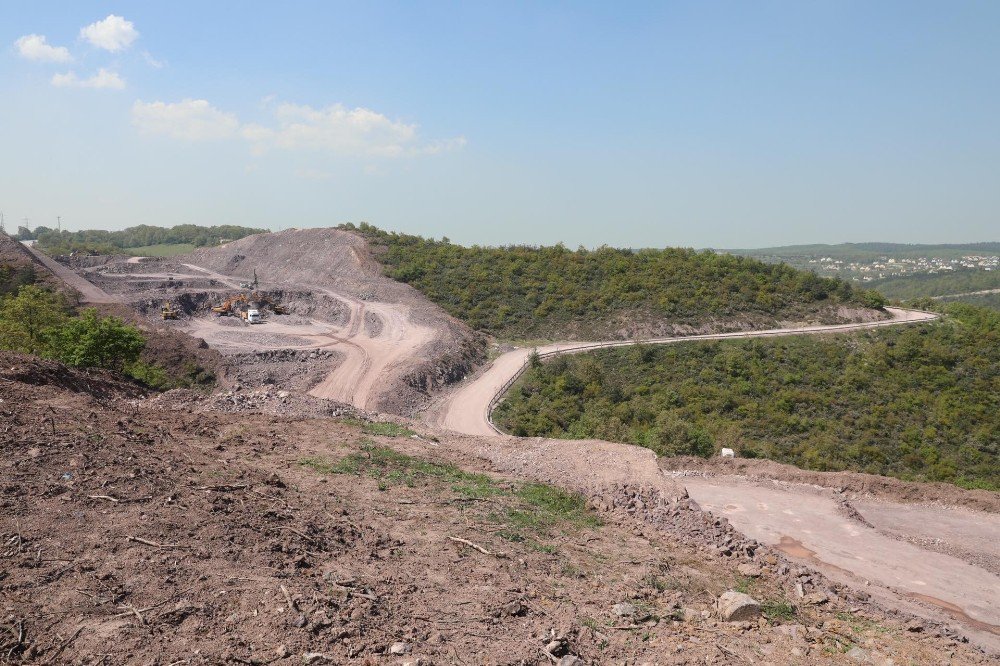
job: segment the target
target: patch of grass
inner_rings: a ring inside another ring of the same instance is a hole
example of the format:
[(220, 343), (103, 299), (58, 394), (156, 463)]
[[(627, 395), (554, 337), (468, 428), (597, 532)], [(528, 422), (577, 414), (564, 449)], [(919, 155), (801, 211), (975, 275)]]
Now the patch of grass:
[(789, 622), (796, 617), (797, 611), (793, 605), (784, 600), (769, 600), (761, 603), (761, 611), (765, 618), (771, 621)]
[(322, 473), (365, 475), (380, 481), (380, 488), (385, 489), (393, 485), (405, 485), (411, 487), (434, 480), (451, 483), (454, 491), (466, 498), (473, 499), (482, 498), (502, 492), (493, 479), (486, 475), (466, 472), (453, 465), (430, 462), (406, 455), (389, 448), (363, 442), (361, 451), (332, 462), (321, 458), (305, 458), (300, 463)]
[(527, 505), (529, 510), (518, 512), (516, 518), (512, 515), (511, 520), (525, 527), (548, 527), (556, 523), (562, 523), (581, 528), (593, 528), (601, 525), (600, 519), (586, 507), (586, 501), (582, 496), (550, 485), (538, 483), (527, 483), (519, 488), (515, 494)]
[(345, 419), (342, 421), (346, 424), (358, 427), (366, 434), (375, 436), (396, 437), (409, 437), (418, 433), (404, 426), (391, 422), (375, 422), (363, 421), (359, 419)]
[(737, 576), (733, 589), (744, 594), (750, 594), (754, 587), (755, 583), (753, 578), (745, 576)]
[(880, 634), (890, 633), (889, 629), (872, 620), (859, 617), (849, 612), (839, 612), (834, 616), (838, 619), (848, 624), (854, 634), (861, 634), (868, 631), (873, 631)]
[(430, 462), (401, 453), (390, 448), (369, 441), (361, 443), (361, 450), (336, 460), (314, 457), (300, 459), (299, 464), (321, 473), (366, 476), (376, 480), (381, 491), (399, 485), (414, 487), (438, 483), (445, 484), (462, 499), (477, 501), (493, 497), (506, 502), (503, 509), (492, 509), (483, 519), (498, 526), (496, 536), (511, 542), (522, 543), (539, 552), (557, 554), (559, 549), (534, 538), (556, 528), (577, 530), (598, 527), (601, 523), (597, 516), (588, 509), (582, 496), (546, 484), (530, 483), (519, 485), (505, 484), (485, 474), (467, 472), (451, 464)]
[(195, 250), (197, 246), (187, 243), (165, 244), (167, 243), (159, 244), (143, 246), (124, 248), (122, 252), (134, 256), (163, 257), (170, 257), (188, 253)]

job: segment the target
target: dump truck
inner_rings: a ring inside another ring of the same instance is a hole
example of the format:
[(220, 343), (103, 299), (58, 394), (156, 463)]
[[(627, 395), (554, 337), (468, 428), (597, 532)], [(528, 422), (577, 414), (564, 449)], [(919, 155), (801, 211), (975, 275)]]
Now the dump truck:
[(252, 308), (241, 312), (242, 318), (250, 324), (255, 324), (262, 323), (263, 321), (260, 311), (257, 309)]

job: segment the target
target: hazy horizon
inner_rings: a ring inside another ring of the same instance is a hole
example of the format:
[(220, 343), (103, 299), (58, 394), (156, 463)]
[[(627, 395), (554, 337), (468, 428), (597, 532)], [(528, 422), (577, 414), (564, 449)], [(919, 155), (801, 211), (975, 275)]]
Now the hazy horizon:
[(58, 214), (68, 230), (193, 223), (288, 228), (367, 221), (381, 228), (474, 244), (547, 244), (750, 249), (803, 244), (877, 242), (936, 244), (995, 240), (1000, 199), (1000, 138), (995, 121), (1000, 111), (1000, 4), (979, 2), (792, 3), (636, 3), (625, 6), (371, 3), (362, 6), (328, 2), (246, 3), (232, 7), (179, 2), (168, 5), (44, 1), (0, 7), (0, 84), (7, 100), (0, 108), (0, 136), (8, 157), (0, 163), (0, 206), (9, 232), (24, 223), (54, 227)]

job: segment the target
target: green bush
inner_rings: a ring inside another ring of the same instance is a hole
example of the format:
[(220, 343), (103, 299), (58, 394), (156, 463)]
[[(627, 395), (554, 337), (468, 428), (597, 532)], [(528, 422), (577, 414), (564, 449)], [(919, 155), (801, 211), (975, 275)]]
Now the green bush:
[(114, 317), (99, 317), (95, 309), (87, 309), (78, 317), (70, 319), (52, 331), (50, 335), (50, 344), (54, 357), (68, 365), (79, 367), (96, 367), (119, 371), (136, 362), (145, 346), (145, 339), (139, 330)]

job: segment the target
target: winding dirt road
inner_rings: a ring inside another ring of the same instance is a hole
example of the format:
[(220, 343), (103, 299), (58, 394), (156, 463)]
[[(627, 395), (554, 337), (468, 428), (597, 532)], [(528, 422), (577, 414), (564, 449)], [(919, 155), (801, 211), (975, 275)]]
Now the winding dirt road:
[[(706, 510), (729, 519), (737, 529), (840, 582), (866, 590), (882, 602), (934, 620), (958, 622), (979, 645), (1000, 652), (1000, 579), (988, 564), (1000, 559), (1000, 517), (955, 508), (872, 502), (863, 503), (858, 510), (874, 527), (844, 515), (832, 493), (790, 483), (767, 487), (730, 476), (702, 478), (678, 474), (665, 477), (662, 484), (679, 483)], [(521, 374), (533, 349), (518, 349), (501, 355), (486, 369), (452, 391), (428, 411), (425, 419), (433, 425), (478, 438), (484, 451), (522, 473), (561, 465), (577, 474), (610, 477), (625, 481), (649, 477), (646, 460), (634, 455), (632, 446), (620, 445), (615, 454), (630, 463), (623, 471), (596, 461), (591, 452), (605, 443), (508, 437), (496, 429), (489, 417), (499, 395)], [(793, 328), (645, 340), (641, 344), (672, 344), (681, 342), (834, 333), (932, 321), (937, 314), (890, 308), (891, 319), (869, 323)], [(594, 349), (639, 344), (639, 340), (593, 343), (559, 343), (536, 348), (541, 356), (587, 352)], [(922, 547), (929, 540), (947, 549)]]
[[(522, 372), (534, 348), (522, 348), (505, 353), (496, 359), (487, 369), (454, 390), (428, 412), (427, 419), (432, 424), (458, 433), (481, 436), (496, 436), (502, 433), (493, 426), (489, 415), (499, 393)], [(894, 308), (887, 308), (893, 318), (872, 322), (831, 325), (822, 325), (715, 334), (709, 334), (639, 340), (592, 342), (565, 342), (536, 347), (541, 356), (579, 353), (601, 348), (628, 346), (640, 344), (660, 345), (694, 341), (736, 339), (845, 332), (897, 325), (931, 321), (939, 317), (932, 313)]]
[[(189, 334), (203, 338), (211, 346), (225, 352), (258, 351), (264, 349), (324, 349), (338, 351), (344, 357), (334, 370), (308, 393), (313, 396), (345, 403), (364, 409), (372, 409), (384, 387), (384, 379), (396, 367), (417, 356), (420, 349), (434, 340), (434, 329), (414, 323), (408, 306), (396, 303), (369, 302), (316, 285), (299, 284), (294, 286), (323, 294), (343, 303), (349, 313), (346, 323), (338, 324), (318, 319), (310, 319), (303, 323), (288, 323), (272, 318), (263, 326), (250, 329), (232, 327), (228, 320), (212, 317), (192, 319), (185, 329)], [(184, 263), (184, 267), (235, 289), (239, 288), (239, 280), (194, 264)]]

